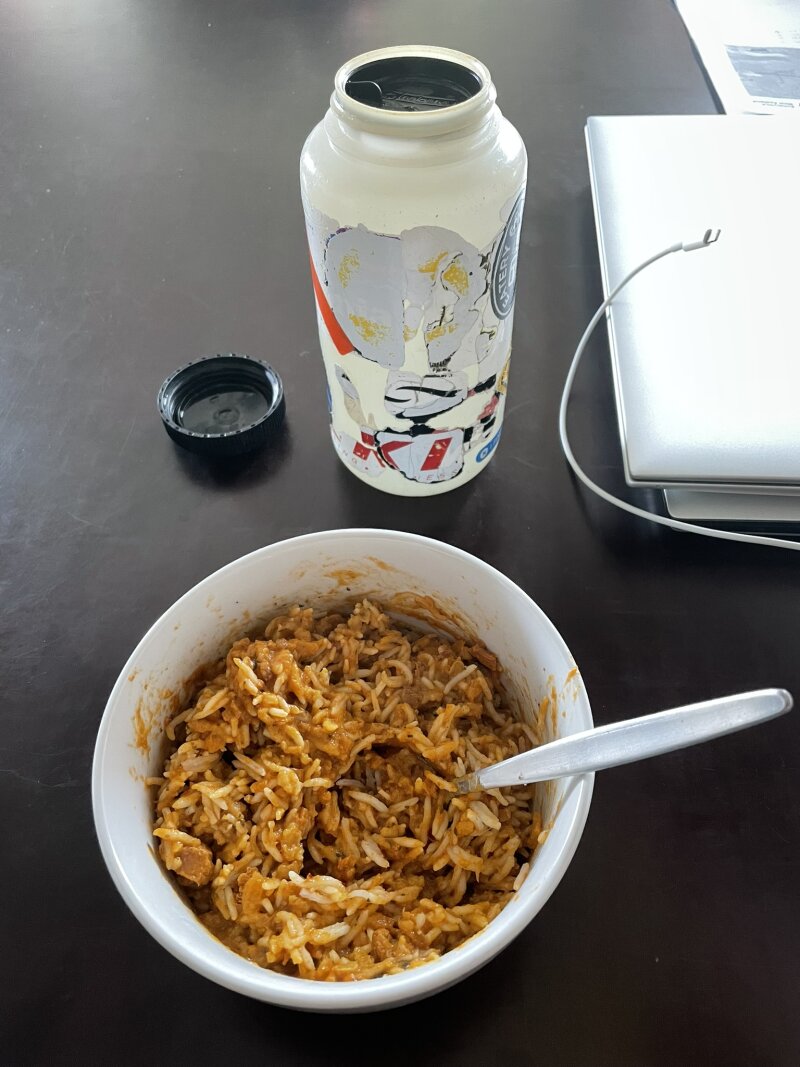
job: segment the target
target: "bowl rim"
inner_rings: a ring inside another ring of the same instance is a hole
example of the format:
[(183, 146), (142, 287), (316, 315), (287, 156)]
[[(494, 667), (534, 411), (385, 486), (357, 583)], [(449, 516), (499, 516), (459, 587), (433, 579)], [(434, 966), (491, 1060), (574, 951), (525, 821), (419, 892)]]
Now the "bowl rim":
[[(179, 611), (186, 600), (215, 583), (225, 574), (260, 556), (266, 557), (288, 545), (343, 542), (367, 535), (385, 541), (407, 541), (457, 557), (485, 572), (509, 594), (523, 598), (540, 623), (575, 662), (562, 636), (546, 614), (521, 587), (496, 568), (468, 552), (433, 538), (401, 531), (354, 527), (319, 531), (288, 538), (260, 547), (222, 566), (191, 587), (157, 618), (137, 643), (121, 671), (106, 702), (94, 749), (91, 787), (94, 824), (101, 852), (111, 878), (127, 906), (152, 937), (177, 959), (201, 975), (233, 991), (281, 1006), (314, 1011), (342, 1012), (388, 1008), (421, 998), (454, 984), (474, 972), (507, 946), (541, 910), (563, 877), (577, 849), (587, 820), (595, 774), (584, 774), (566, 781), (566, 790), (577, 793), (570, 822), (565, 831), (565, 844), (536, 885), (526, 895), (524, 883), (518, 895), (480, 932), (436, 960), (400, 974), (343, 983), (321, 982), (279, 974), (246, 960), (219, 943), (231, 959), (221, 962), (177, 937), (156, 912), (145, 903), (129, 877), (124, 856), (117, 847), (107, 811), (102, 772), (116, 704), (142, 647)], [(593, 723), (588, 693), (581, 677), (581, 696), (589, 729)]]

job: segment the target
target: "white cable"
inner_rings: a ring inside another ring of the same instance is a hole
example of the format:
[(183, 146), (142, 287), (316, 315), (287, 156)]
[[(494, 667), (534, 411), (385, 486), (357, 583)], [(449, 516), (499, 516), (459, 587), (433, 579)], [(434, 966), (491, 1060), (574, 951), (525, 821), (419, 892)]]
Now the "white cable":
[(567, 426), (567, 411), (574, 379), (583, 354), (590, 337), (612, 303), (635, 276), (660, 259), (679, 251), (692, 251), (707, 247), (718, 239), (720, 230), (708, 230), (700, 241), (677, 243), (665, 248), (641, 263), (626, 276), (609, 294), (599, 307), (588, 324), (576, 348), (566, 379), (561, 398), (559, 416), (559, 432), (562, 449), (567, 460), (575, 474), (588, 489), (607, 502), (631, 514), (669, 528), (725, 540), (800, 550), (800, 542), (771, 537), (706, 527), (659, 515), (633, 505), (611, 494), (599, 486), (586, 475), (575, 457), (568, 439)]

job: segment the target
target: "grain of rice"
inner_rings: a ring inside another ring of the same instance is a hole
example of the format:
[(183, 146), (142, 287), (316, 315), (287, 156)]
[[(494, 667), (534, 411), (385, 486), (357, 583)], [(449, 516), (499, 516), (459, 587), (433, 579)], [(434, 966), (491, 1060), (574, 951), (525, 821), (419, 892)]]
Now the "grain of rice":
[(355, 924), (351, 925), (349, 932), (338, 939), (339, 949), (347, 948), (350, 943), (358, 936), (366, 925), (370, 917), (370, 913), (368, 909), (364, 909)]
[(304, 899), (324, 905), (329, 905), (331, 902), (329, 897), (324, 894), (305, 889), (299, 891), (299, 896)]
[(388, 868), (390, 865), (373, 838), (366, 837), (361, 840), (361, 847), (364, 854), (378, 866), (382, 868)]
[(486, 678), (482, 672), (479, 669), (476, 676), (487, 700), (491, 703), (493, 696), (492, 691)]
[(208, 717), (218, 710), (230, 699), (231, 693), (226, 687), (212, 696), (191, 716), (192, 723)]
[(248, 770), (257, 778), (264, 777), (267, 772), (265, 768), (255, 760), (245, 755), (239, 751), (233, 750), (234, 764)]
[(449, 818), (448, 810), (440, 808), (434, 816), (430, 831), (435, 840), (441, 840), (447, 830)]
[(450, 845), (448, 849), (448, 856), (455, 866), (478, 873), (482, 870), (483, 862), (481, 858), (469, 853), (463, 847), (456, 845)]
[(407, 848), (417, 848), (421, 847), (421, 843), (418, 838), (406, 837), (395, 837), (391, 839), (393, 845), (398, 845)]
[(192, 715), (195, 709), (191, 706), (184, 710), (167, 722), (166, 727), (166, 733), (169, 740), (175, 740), (175, 728), (182, 723)]
[(495, 830), (499, 830), (502, 824), (495, 814), (491, 810), (485, 802), (478, 800), (471, 800), (469, 805), (471, 813), (479, 819), (485, 826)]
[(457, 789), (453, 782), (449, 782), (438, 775), (429, 770), (425, 770), (425, 775), (428, 779), (441, 789), (451, 793), (457, 792)]
[(353, 836), (350, 827), (352, 821), (348, 818), (342, 818), (340, 826), (342, 844), (350, 857), (359, 857), (359, 848)]
[(154, 835), (165, 841), (184, 843), (195, 847), (201, 843), (198, 838), (179, 830), (161, 827), (154, 830)]
[(346, 922), (339, 922), (317, 930), (313, 933), (313, 943), (320, 945), (325, 944), (338, 939), (349, 933), (351, 928)]
[(207, 769), (216, 761), (217, 757), (215, 753), (204, 754), (204, 755), (186, 759), (182, 763), (182, 770), (191, 774)]
[(388, 720), (394, 710), (400, 703), (401, 699), (399, 695), (395, 695), (389, 699), (384, 707), (382, 717), (384, 722)]
[(389, 811), (388, 807), (384, 802), (373, 796), (361, 791), (352, 790), (348, 792), (351, 799), (370, 805), (378, 811), (383, 813)]
[(518, 891), (524, 882), (530, 869), (530, 862), (525, 862), (520, 868), (512, 887), (514, 891)]
[(224, 891), (224, 896), (227, 913), (230, 920), (234, 921), (238, 918), (238, 914), (232, 890), (230, 887), (226, 887)]
[(393, 666), (403, 674), (409, 683), (413, 684), (414, 679), (414, 675), (408, 664), (398, 659), (390, 659), (386, 661), (388, 666)]
[(472, 663), (452, 678), (450, 680), (444, 687), (443, 694), (445, 696), (463, 680), (476, 670), (477, 670), (477, 664)]

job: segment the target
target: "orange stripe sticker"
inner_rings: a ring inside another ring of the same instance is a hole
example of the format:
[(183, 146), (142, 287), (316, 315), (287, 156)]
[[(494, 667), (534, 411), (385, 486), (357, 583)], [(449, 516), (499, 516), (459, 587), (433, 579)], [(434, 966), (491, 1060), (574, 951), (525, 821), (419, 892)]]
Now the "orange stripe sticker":
[(340, 355), (345, 355), (354, 351), (355, 347), (350, 341), (339, 324), (334, 313), (327, 300), (322, 286), (316, 272), (313, 260), (310, 254), (311, 276), (316, 299), (322, 317), (332, 341)]

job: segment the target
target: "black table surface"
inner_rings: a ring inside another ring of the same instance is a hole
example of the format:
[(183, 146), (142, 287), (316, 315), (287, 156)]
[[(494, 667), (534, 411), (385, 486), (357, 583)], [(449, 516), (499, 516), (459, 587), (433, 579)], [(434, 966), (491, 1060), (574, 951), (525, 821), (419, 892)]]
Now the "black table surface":
[[(583, 139), (588, 114), (714, 112), (715, 105), (676, 11), (667, 0), (299, 1), (111, 0), (77, 3), (8, 0), (0, 8), (0, 438), (3, 692), (0, 780), (4, 811), (3, 1058), (11, 1062), (186, 1063), (190, 1062), (511, 1064), (796, 1064), (800, 1061), (799, 966), (800, 749), (797, 714), (729, 739), (600, 775), (583, 841), (559, 889), (522, 936), (478, 975), (424, 1003), (369, 1017), (305, 1016), (245, 999), (197, 976), (162, 950), (131, 917), (104, 869), (94, 834), (88, 791), (93, 742), (110, 686), (142, 633), (181, 593), (219, 566), (263, 544), (318, 529), (368, 525), (417, 531), (460, 546), (503, 570), (539, 603), (562, 632), (581, 666), (598, 723), (766, 684), (800, 689), (797, 647), (800, 575), (790, 554), (674, 534), (625, 516), (579, 492), (559, 453), (556, 426), (558, 391), (576, 340), (601, 294)], [(322, 116), (339, 63), (374, 46), (424, 40), (479, 54), (494, 73), (501, 106), (528, 143), (530, 172), (517, 295), (515, 350), (503, 442), (493, 463), (469, 486), (426, 502), (386, 497), (341, 468), (330, 446), (297, 174), (303, 137)], [(286, 381), (287, 430), (274, 450), (220, 470), (176, 448), (163, 432), (153, 398), (171, 368), (214, 351), (240, 351), (272, 361)], [(606, 344), (599, 336), (577, 384), (572, 418), (576, 449), (605, 485), (622, 486)]]

